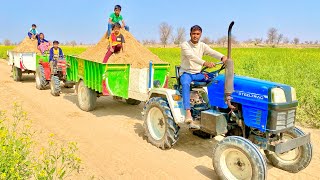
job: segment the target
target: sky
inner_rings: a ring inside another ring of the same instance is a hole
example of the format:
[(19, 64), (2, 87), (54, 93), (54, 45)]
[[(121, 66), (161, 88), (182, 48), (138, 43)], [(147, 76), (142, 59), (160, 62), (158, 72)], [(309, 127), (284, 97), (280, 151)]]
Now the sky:
[(0, 42), (7, 38), (14, 42), (19, 42), (23, 39), (33, 23), (37, 24), (39, 31), (45, 33), (47, 40), (58, 40), (62, 42), (74, 40), (79, 43), (97, 43), (107, 28), (107, 23), (109, 15), (113, 12), (114, 5), (119, 4), (122, 6), (122, 14), (127, 24), (130, 28), (130, 32), (139, 40), (148, 39), (153, 39), (159, 41), (159, 23), (166, 22), (174, 27), (174, 33), (178, 27), (185, 27), (188, 35), (190, 27), (196, 24), (200, 25), (203, 29), (203, 37), (206, 36), (215, 39), (226, 35), (227, 27), (231, 21), (235, 21), (233, 35), (239, 40), (246, 40), (250, 38), (265, 38), (269, 28), (274, 27), (291, 40), (295, 37), (299, 37), (301, 41), (320, 40), (320, 1), (318, 0), (248, 0), (193, 0), (91, 0), (46, 0), (42, 1), (34, 0), (1, 0), (0, 21)]

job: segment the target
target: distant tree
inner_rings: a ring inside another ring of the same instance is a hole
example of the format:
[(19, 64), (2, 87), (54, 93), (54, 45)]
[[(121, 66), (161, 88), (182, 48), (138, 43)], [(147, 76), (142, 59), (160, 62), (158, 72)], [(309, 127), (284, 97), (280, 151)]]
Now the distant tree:
[(156, 41), (154, 40), (150, 40), (144, 39), (146, 40), (142, 40), (142, 44), (145, 45), (155, 45), (156, 43)]
[(204, 42), (206, 44), (210, 44), (211, 43), (211, 39), (209, 37), (205, 36), (202, 40), (202, 42)]
[(243, 41), (243, 43), (249, 44), (254, 43), (254, 39), (253, 41), (250, 37), (249, 39)]
[(263, 38), (255, 38), (253, 42), (254, 42), (254, 45), (257, 45), (262, 43), (263, 42)]
[(10, 46), (12, 43), (9, 39), (5, 39), (3, 42), (4, 45), (6, 46)]
[(222, 45), (224, 47), (227, 42), (227, 36), (224, 36), (222, 37), (217, 40), (217, 44)]
[(288, 37), (284, 37), (283, 40), (284, 45), (285, 44), (289, 44), (290, 41)]
[(177, 27), (176, 36), (174, 38), (173, 42), (175, 43), (173, 44), (179, 45), (183, 42), (185, 41), (186, 33), (186, 32), (185, 28), (181, 27), (179, 27), (178, 29)]
[(77, 45), (76, 41), (74, 40), (73, 39), (70, 43), (70, 45), (74, 47), (75, 46)]
[(300, 41), (299, 38), (294, 38), (293, 40), (293, 44), (297, 45), (297, 43), (298, 45)]
[(79, 45), (81, 45), (82, 47), (83, 43), (81, 41)]
[(319, 42), (317, 39), (314, 43), (314, 44), (318, 44)]
[(277, 37), (277, 44), (280, 44), (283, 39), (283, 34), (279, 34)]
[(276, 41), (278, 37), (278, 30), (275, 28), (270, 28), (268, 31), (267, 36), (267, 40), (269, 44), (274, 44)]
[(172, 33), (173, 27), (168, 24), (169, 23), (164, 22), (162, 23), (161, 23), (159, 27), (160, 39), (161, 44), (165, 47), (169, 42), (169, 39)]

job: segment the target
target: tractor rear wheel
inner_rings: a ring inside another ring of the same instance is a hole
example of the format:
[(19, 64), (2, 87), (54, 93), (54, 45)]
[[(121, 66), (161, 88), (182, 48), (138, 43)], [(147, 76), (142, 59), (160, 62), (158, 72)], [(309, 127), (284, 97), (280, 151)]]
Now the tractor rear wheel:
[(84, 111), (91, 111), (95, 108), (96, 104), (97, 97), (97, 93), (93, 90), (89, 88), (84, 84), (83, 80), (82, 79), (79, 83), (77, 90), (78, 98), (79, 107)]
[(52, 75), (51, 78), (50, 84), (51, 94), (54, 96), (59, 96), (61, 91), (60, 82), (60, 80), (58, 76), (56, 76)]
[(130, 99), (126, 99), (126, 103), (132, 105), (138, 105), (142, 102), (141, 101), (129, 98)]
[[(266, 158), (270, 161), (272, 165), (278, 168), (292, 173), (296, 173), (306, 168), (309, 164), (312, 158), (312, 146), (310, 142), (299, 147), (287, 152), (280, 154), (275, 153), (267, 150), (265, 150)], [(283, 134), (283, 138), (288, 140), (300, 137), (305, 135), (305, 133), (301, 130), (300, 129), (295, 127), (295, 128), (284, 133)]]
[(236, 136), (231, 136), (224, 138), (221, 142), (217, 143), (213, 151), (213, 156), (212, 160), (214, 169), (220, 179), (228, 180), (231, 179), (246, 179), (265, 180), (267, 175), (267, 166), (265, 161), (262, 155), (257, 146), (248, 140), (242, 137)]
[(170, 149), (178, 140), (179, 131), (179, 127), (174, 120), (170, 109), (168, 103), (165, 99), (158, 97), (152, 97), (146, 104), (143, 111), (144, 127), (148, 142), (149, 142), (159, 148), (164, 149)]
[(21, 69), (13, 65), (13, 69), (12, 74), (13, 72), (13, 77), (14, 81), (21, 81), (22, 77), (22, 73)]
[(37, 77), (35, 77), (36, 81), (36, 88), (40, 90), (44, 90), (46, 87), (48, 83), (47, 84), (47, 80), (46, 80), (43, 66), (40, 64), (37, 69), (36, 72), (35, 76)]

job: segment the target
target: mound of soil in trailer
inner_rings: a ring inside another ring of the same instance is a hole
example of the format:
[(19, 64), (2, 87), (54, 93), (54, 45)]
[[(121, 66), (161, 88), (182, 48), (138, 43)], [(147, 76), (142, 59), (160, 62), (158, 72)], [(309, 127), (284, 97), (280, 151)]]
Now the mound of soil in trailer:
[[(107, 63), (114, 64), (131, 64), (132, 67), (137, 68), (143, 68), (148, 67), (150, 61), (151, 59), (153, 63), (167, 63), (162, 61), (161, 61), (158, 56), (155, 55), (149, 50), (141, 44), (134, 38), (132, 34), (124, 30), (121, 31), (125, 39), (124, 51), (122, 53), (122, 51), (116, 54), (113, 54), (109, 59)], [(101, 39), (96, 46), (89, 48), (84, 52), (77, 57), (79, 57), (83, 59), (89, 60), (97, 62), (103, 62), (104, 57), (108, 49), (108, 40), (106, 37), (106, 33)]]
[(23, 41), (11, 51), (17, 52), (21, 52), (19, 53), (26, 52), (33, 52), (40, 53), (40, 52), (37, 48), (37, 40), (35, 39), (36, 40), (32, 40), (28, 37), (25, 37)]

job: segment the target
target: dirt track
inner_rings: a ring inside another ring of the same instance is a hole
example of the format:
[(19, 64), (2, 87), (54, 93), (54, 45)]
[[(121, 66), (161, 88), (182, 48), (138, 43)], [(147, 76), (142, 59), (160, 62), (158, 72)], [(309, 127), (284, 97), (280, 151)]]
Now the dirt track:
[[(86, 169), (90, 172), (83, 176), (83, 179), (88, 179), (90, 174), (102, 179), (216, 179), (217, 177), (211, 163), (211, 154), (213, 145), (217, 142), (216, 139), (206, 140), (193, 136), (185, 127), (181, 132), (179, 142), (172, 149), (165, 151), (159, 149), (146, 142), (143, 136), (143, 130), (141, 116), (142, 105), (138, 106), (132, 106), (122, 102), (117, 102), (108, 97), (102, 97), (98, 99), (96, 111), (90, 112), (84, 112), (79, 109), (77, 105), (77, 96), (73, 93), (73, 89), (63, 89), (63, 94), (59, 97), (52, 97), (49, 90), (38, 91), (35, 87), (34, 76), (30, 75), (24, 76), (22, 82), (14, 82), (11, 77), (10, 68), (4, 60), (0, 60), (0, 110), (9, 109), (14, 101), (22, 102), (23, 108), (28, 112), (34, 123), (36, 128), (40, 131), (54, 133), (63, 141), (75, 141), (79, 143), (80, 153)], [(314, 152), (312, 161), (308, 168), (296, 174), (291, 174), (268, 165), (268, 179), (320, 179), (319, 171), (320, 169), (320, 143), (313, 143), (313, 148)], [(312, 132), (312, 142), (320, 142), (320, 130), (304, 129), (307, 132)]]

